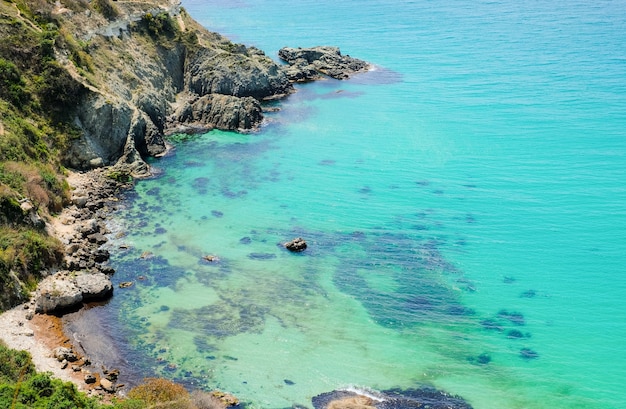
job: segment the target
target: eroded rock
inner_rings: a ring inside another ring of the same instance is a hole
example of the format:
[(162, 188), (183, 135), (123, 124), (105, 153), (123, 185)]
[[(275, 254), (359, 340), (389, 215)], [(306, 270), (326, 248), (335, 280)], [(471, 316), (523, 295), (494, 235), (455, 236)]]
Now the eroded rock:
[(338, 47), (328, 46), (318, 46), (310, 48), (295, 48), (285, 47), (279, 50), (278, 56), (290, 65), (285, 70), (285, 71), (290, 80), (298, 82), (315, 80), (320, 78), (322, 73), (323, 74), (339, 80), (347, 79), (355, 73), (366, 71), (370, 68), (370, 64), (362, 60), (351, 57), (348, 55), (342, 55)]
[(285, 248), (290, 251), (293, 252), (300, 252), (304, 251), (307, 247), (307, 244), (304, 239), (303, 239), (299, 237), (292, 240), (284, 244)]

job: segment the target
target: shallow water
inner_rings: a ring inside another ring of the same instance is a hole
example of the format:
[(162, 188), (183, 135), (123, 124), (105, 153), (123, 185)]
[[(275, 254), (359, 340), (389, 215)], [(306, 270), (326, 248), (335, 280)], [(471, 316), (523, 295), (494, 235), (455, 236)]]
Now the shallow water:
[[(185, 0), (184, 7), (205, 26), (274, 55), (281, 46), (337, 45), (348, 54), (373, 62), (379, 69), (344, 82), (330, 80), (299, 86), (298, 92), (281, 102), (260, 132), (243, 135), (220, 132), (175, 140), (175, 154), (152, 164), (164, 171), (159, 178), (139, 182), (111, 224), (113, 230), (127, 235), (113, 240), (110, 246), (129, 245), (131, 249), (114, 252), (115, 281), (134, 281), (133, 287), (117, 290), (114, 299), (99, 312), (118, 319), (110, 330), (138, 374), (166, 376), (198, 387), (227, 389), (255, 407), (310, 406), (313, 395), (351, 385), (380, 389), (428, 384), (462, 396), (476, 408), (619, 408), (624, 403), (626, 315), (621, 302), (626, 293), (626, 207), (626, 140), (626, 63), (624, 2), (566, 2), (562, 8), (540, 2), (368, 2), (295, 1), (287, 8), (275, 1), (210, 2)], [(310, 245), (302, 254), (291, 254), (279, 244), (300, 236)]]

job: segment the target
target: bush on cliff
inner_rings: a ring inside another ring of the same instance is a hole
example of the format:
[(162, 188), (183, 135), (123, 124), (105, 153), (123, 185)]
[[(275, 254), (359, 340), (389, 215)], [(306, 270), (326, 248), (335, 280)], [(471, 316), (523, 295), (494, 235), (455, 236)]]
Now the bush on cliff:
[(24, 351), (16, 351), (7, 347), (4, 343), (0, 342), (0, 409), (52, 408), (59, 409), (71, 409), (75, 408), (94, 409), (102, 407), (97, 400), (88, 397), (83, 393), (79, 392), (74, 384), (54, 379), (47, 373), (37, 373), (31, 359), (30, 354)]

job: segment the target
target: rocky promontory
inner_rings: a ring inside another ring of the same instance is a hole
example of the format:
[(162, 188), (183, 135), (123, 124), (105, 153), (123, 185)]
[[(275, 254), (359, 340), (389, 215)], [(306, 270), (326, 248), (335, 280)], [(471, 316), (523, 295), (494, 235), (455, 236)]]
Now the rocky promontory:
[(338, 47), (326, 46), (319, 46), (310, 48), (295, 48), (285, 47), (279, 50), (278, 56), (290, 65), (284, 70), (290, 80), (296, 82), (301, 82), (321, 79), (323, 74), (335, 79), (344, 80), (350, 78), (353, 74), (366, 71), (371, 68), (370, 64), (362, 60), (346, 55), (342, 55)]

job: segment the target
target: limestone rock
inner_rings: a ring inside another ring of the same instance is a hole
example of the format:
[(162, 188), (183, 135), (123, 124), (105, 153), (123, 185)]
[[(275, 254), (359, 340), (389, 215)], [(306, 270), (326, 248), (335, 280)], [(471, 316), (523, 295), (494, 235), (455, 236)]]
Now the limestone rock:
[(112, 381), (108, 379), (104, 378), (103, 377), (100, 381), (100, 385), (104, 391), (111, 393), (114, 393), (116, 389)]
[(295, 48), (285, 47), (279, 50), (278, 56), (290, 65), (285, 71), (291, 81), (300, 81), (317, 79), (313, 72), (321, 73), (336, 79), (348, 79), (352, 74), (368, 70), (370, 66), (367, 62), (346, 55), (342, 55), (338, 47), (326, 46), (318, 46), (310, 48)]
[(35, 301), (36, 299), (35, 310), (39, 313), (49, 313), (72, 308), (80, 304), (83, 300), (83, 295), (81, 291), (77, 286), (74, 281), (63, 275), (55, 274), (55, 275), (47, 277), (39, 284), (36, 294)]
[(60, 362), (66, 361), (69, 362), (74, 362), (78, 360), (78, 358), (72, 349), (64, 347), (58, 347), (53, 350), (53, 356)]
[(77, 275), (75, 281), (76, 285), (83, 295), (83, 300), (99, 300), (104, 299), (110, 296), (113, 290), (113, 286), (109, 277), (102, 273), (96, 273), (92, 274), (83, 274)]
[(113, 286), (109, 277), (103, 273), (79, 273), (75, 275), (67, 272), (61, 272), (52, 276), (46, 277), (39, 285), (36, 292), (35, 301), (35, 311), (39, 313), (50, 313), (73, 309), (81, 305), (83, 301), (90, 300), (100, 300), (105, 299), (111, 295), (113, 290)]

